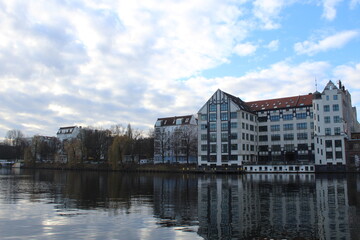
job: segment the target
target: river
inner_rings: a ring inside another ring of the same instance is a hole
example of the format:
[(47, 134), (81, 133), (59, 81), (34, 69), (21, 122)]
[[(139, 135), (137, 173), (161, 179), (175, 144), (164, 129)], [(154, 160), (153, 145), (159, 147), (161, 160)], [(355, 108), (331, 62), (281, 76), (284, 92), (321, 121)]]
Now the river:
[(223, 175), (193, 174), (171, 174), (100, 172), (45, 170), (0, 169), (0, 239), (155, 239), (262, 239), (266, 238), (281, 239), (360, 239), (360, 175), (269, 174)]

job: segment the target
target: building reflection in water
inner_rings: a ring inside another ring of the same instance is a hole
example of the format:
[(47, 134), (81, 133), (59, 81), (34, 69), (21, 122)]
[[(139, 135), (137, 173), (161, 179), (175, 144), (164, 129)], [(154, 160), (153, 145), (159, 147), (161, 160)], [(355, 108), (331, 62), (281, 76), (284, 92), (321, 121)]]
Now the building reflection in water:
[[(360, 233), (353, 219), (359, 219), (359, 188), (356, 192), (357, 196), (353, 197), (357, 202), (353, 201), (354, 208), (348, 205), (348, 185), (349, 177), (329, 175), (332, 177), (316, 176), (311, 174), (297, 175), (268, 175), (257, 174), (255, 175), (233, 176), (207, 176), (199, 178), (198, 197), (198, 205), (199, 227), (198, 234), (206, 239), (240, 239), (269, 237), (274, 238), (292, 238), (299, 237), (303, 239), (357, 239)], [(356, 179), (350, 179), (352, 183)]]

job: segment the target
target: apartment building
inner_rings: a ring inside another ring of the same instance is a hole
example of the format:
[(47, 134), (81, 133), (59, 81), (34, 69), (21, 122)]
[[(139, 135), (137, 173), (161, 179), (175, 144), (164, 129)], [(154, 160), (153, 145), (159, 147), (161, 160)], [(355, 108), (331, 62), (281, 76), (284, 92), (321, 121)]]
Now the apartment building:
[(305, 172), (324, 171), (344, 171), (346, 167), (345, 146), (345, 141), (351, 137), (351, 133), (359, 131), (359, 125), (356, 114), (356, 109), (351, 104), (351, 95), (339, 81), (339, 88), (330, 80), (321, 93), (317, 91), (309, 94), (275, 99), (245, 102), (239, 98), (218, 89), (199, 111), (198, 138), (198, 165), (214, 167), (242, 166), (246, 171), (253, 172)]

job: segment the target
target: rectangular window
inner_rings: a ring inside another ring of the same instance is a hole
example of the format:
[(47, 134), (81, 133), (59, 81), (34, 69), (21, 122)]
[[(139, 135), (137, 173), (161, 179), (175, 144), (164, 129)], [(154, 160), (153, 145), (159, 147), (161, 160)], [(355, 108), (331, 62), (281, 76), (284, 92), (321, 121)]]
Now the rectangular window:
[(304, 123), (297, 123), (297, 130), (302, 130), (307, 129), (307, 123), (306, 122)]
[(211, 144), (210, 147), (210, 153), (216, 153), (217, 147), (217, 145), (215, 144)]
[(308, 139), (308, 134), (306, 133), (297, 133), (297, 139), (300, 140), (304, 140)]
[(334, 123), (340, 123), (341, 121), (340, 116), (334, 116), (333, 119)]
[(250, 134), (250, 141), (254, 141), (254, 135)]
[(236, 144), (231, 144), (231, 150), (238, 150), (238, 145)]
[(223, 142), (227, 142), (228, 140), (228, 133), (221, 133), (221, 141)]
[(297, 113), (296, 116), (297, 119), (306, 119), (306, 113)]
[(271, 140), (274, 141), (280, 141), (280, 134), (272, 134), (271, 136)]
[(210, 104), (209, 107), (209, 111), (212, 112), (216, 112), (216, 105), (214, 104)]
[(210, 136), (210, 142), (216, 142), (216, 133), (211, 133)]
[(326, 148), (332, 148), (332, 140), (325, 140), (325, 144)]
[(269, 118), (265, 117), (258, 117), (258, 122), (267, 122), (267, 119)]
[(220, 115), (222, 121), (227, 121), (228, 119), (228, 113), (226, 112), (222, 112)]
[(284, 131), (294, 130), (293, 129), (293, 124), (285, 124), (283, 125)]
[(325, 124), (326, 123), (330, 123), (330, 116), (325, 116), (324, 119)]
[(210, 131), (216, 131), (216, 123), (210, 123)]
[(333, 95), (333, 100), (338, 100), (338, 95)]
[(267, 132), (267, 126), (259, 126), (259, 132)]
[(335, 127), (334, 130), (334, 134), (336, 135), (340, 135), (340, 127)]
[(293, 118), (293, 114), (284, 114), (283, 116), (283, 120), (292, 120)]
[(272, 145), (271, 148), (272, 151), (281, 151), (281, 145)]
[(231, 127), (232, 129), (237, 128), (237, 122), (231, 122)]
[(207, 124), (201, 124), (201, 130), (203, 130), (207, 129)]
[(325, 128), (325, 135), (331, 135), (331, 128)]
[(329, 105), (325, 105), (323, 106), (324, 112), (329, 112), (330, 110), (330, 106)]
[(254, 131), (254, 125), (249, 124), (251, 125), (248, 127), (250, 127), (250, 131)]
[(207, 134), (201, 134), (201, 140), (204, 140), (202, 141), (207, 140)]
[(268, 136), (266, 135), (260, 135), (259, 138), (260, 143), (261, 142), (268, 141)]
[(308, 150), (308, 145), (306, 144), (298, 144), (298, 150), (300, 151), (304, 151)]
[(237, 112), (230, 112), (230, 118), (232, 119), (236, 119), (237, 117)]
[(284, 134), (284, 140), (294, 140), (294, 134), (290, 133), (292, 134)]
[(333, 111), (339, 111), (339, 105), (338, 104), (334, 104), (333, 107)]
[(231, 139), (237, 139), (237, 133), (231, 133)]
[(342, 151), (336, 151), (335, 154), (336, 159), (342, 159)]
[(201, 114), (201, 120), (206, 121), (207, 119), (207, 114)]
[(326, 159), (333, 159), (333, 153), (331, 150), (330, 152), (326, 152)]
[(226, 144), (222, 144), (222, 153), (228, 153), (228, 145)]
[(272, 132), (276, 131), (280, 131), (280, 125), (271, 125), (270, 127)]
[(221, 130), (223, 131), (227, 131), (228, 129), (228, 123), (226, 122), (222, 122), (221, 125)]
[(250, 115), (250, 121), (254, 121), (254, 116), (252, 115)]
[(223, 103), (220, 105), (221, 111), (227, 111), (228, 109), (228, 104), (227, 103)]
[(216, 121), (216, 117), (217, 119), (216, 114), (217, 113), (210, 113), (209, 116), (209, 121)]
[(201, 155), (201, 161), (207, 161), (207, 155)]
[(268, 145), (260, 145), (259, 147), (259, 151), (268, 151)]
[(207, 151), (207, 144), (203, 144), (202, 146), (201, 144), (201, 151)]
[(285, 144), (284, 146), (284, 150), (288, 152), (291, 152), (295, 150), (294, 144)]
[(274, 116), (270, 116), (270, 121), (279, 121), (280, 120), (280, 116), (278, 115), (272, 115)]
[(342, 147), (342, 143), (341, 140), (335, 140), (335, 147)]

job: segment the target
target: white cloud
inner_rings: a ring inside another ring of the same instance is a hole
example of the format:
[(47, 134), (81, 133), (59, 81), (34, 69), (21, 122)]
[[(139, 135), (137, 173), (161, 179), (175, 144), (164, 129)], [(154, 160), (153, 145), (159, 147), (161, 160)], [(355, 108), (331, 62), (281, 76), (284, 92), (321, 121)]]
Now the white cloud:
[(338, 79), (345, 81), (347, 86), (354, 88), (360, 89), (360, 63), (356, 63), (358, 64), (344, 65), (337, 66), (334, 70), (334, 74), (337, 80)]
[(247, 56), (252, 54), (256, 52), (257, 46), (252, 44), (253, 43), (246, 42), (248, 43), (237, 44), (234, 48), (233, 52), (240, 56)]
[(359, 35), (359, 32), (355, 30), (350, 30), (346, 31), (343, 31), (327, 37), (317, 42), (311, 41), (309, 41), (299, 42), (294, 45), (294, 49), (297, 54), (306, 54), (310, 56), (317, 54), (317, 53), (326, 51), (332, 49), (341, 48), (345, 45), (350, 41)]
[(322, 17), (326, 19), (331, 21), (331, 20), (335, 19), (336, 15), (336, 5), (343, 1), (341, 0), (322, 0), (323, 6), (323, 12)]
[(278, 0), (257, 0), (253, 2), (254, 9), (253, 7), (253, 12), (254, 16), (260, 20), (261, 24), (264, 29), (276, 29), (280, 27), (280, 25), (278, 22), (279, 16), (281, 11), (286, 5), (291, 4), (292, 1)]
[(356, 6), (360, 4), (360, 0), (351, 0), (350, 5), (350, 9), (352, 9), (356, 8)]
[(270, 43), (265, 46), (265, 47), (272, 51), (277, 51), (279, 47), (279, 40), (271, 40), (273, 41), (269, 42)]

